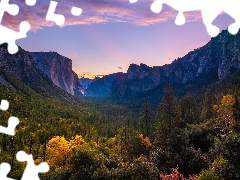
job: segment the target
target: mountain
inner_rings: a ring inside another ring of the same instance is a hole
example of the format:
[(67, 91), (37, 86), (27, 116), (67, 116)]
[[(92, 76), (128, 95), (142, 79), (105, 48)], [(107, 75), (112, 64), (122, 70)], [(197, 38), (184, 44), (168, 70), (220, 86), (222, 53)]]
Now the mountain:
[(95, 79), (91, 80), (90, 81), (85, 78), (80, 78), (80, 82), (83, 87), (85, 87), (86, 95), (91, 96), (110, 96), (112, 89), (113, 82), (117, 79), (116, 78), (122, 74), (124, 73), (120, 72), (119, 73), (115, 73), (104, 76), (102, 78), (96, 77)]
[[(184, 57), (176, 59), (170, 64), (162, 66), (156, 66), (150, 67), (144, 64), (136, 65), (138, 64), (131, 64), (128, 69), (127, 72), (116, 77), (112, 84), (108, 84), (109, 87), (112, 87), (110, 96), (114, 98), (126, 98), (152, 94), (162, 91), (163, 86), (165, 85), (167, 81), (171, 81), (174, 87), (178, 87), (176, 91), (180, 94), (184, 94), (180, 90), (188, 91), (189, 90), (197, 91), (211, 84), (219, 82), (227, 76), (236, 73), (240, 71), (240, 33), (233, 35), (229, 34), (227, 30), (223, 30), (217, 37), (211, 39), (207, 44), (200, 48), (195, 49), (184, 56)], [(99, 83), (96, 87), (102, 86)], [(91, 85), (93, 89), (94, 84)], [(107, 95), (110, 93), (104, 93)]]
[(65, 99), (74, 100), (73, 96), (59, 88), (58, 86), (53, 83), (51, 79), (42, 72), (38, 67), (36, 63), (29, 54), (30, 53), (19, 47), (19, 52), (13, 55), (8, 53), (6, 44), (0, 45), (0, 84), (12, 90), (20, 93), (29, 96), (33, 93), (41, 95), (45, 97), (53, 97), (57, 99)]
[(76, 94), (83, 94), (84, 92), (78, 81), (79, 81), (79, 79), (77, 75), (72, 69), (72, 60), (61, 55), (56, 52), (28, 52), (28, 53), (35, 62), (37, 66), (37, 67), (40, 71), (51, 79), (55, 85), (56, 85), (67, 92), (73, 95)]
[(93, 79), (86, 78), (82, 77), (84, 78), (79, 78), (79, 82), (82, 87), (84, 88), (82, 89), (86, 89), (84, 90), (88, 89), (89, 85), (95, 80)]

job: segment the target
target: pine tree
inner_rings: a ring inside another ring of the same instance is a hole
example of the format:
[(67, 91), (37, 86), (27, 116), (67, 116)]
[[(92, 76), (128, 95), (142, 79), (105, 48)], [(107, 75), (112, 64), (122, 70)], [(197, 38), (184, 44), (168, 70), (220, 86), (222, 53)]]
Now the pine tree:
[(152, 117), (152, 113), (153, 115), (149, 102), (145, 101), (142, 105), (142, 108), (140, 114), (140, 128), (142, 132), (145, 137), (149, 137), (151, 129)]
[(191, 92), (187, 92), (181, 99), (179, 103), (181, 108), (181, 118), (183, 119), (184, 123), (184, 124), (189, 123), (191, 124), (199, 122), (199, 115), (200, 115), (198, 106), (196, 100), (193, 96)]
[(200, 119), (203, 121), (207, 120), (213, 117), (214, 113), (213, 115), (213, 103), (214, 105), (213, 96), (214, 96), (211, 92), (210, 90), (207, 90), (204, 96), (203, 102), (202, 102), (203, 104), (201, 112)]
[(164, 128), (165, 133), (170, 133), (171, 131), (172, 130), (181, 126), (182, 122), (181, 117), (181, 113), (179, 105), (178, 105), (176, 96), (175, 96), (172, 84), (169, 82), (167, 82), (163, 91), (163, 95), (161, 103), (160, 102), (157, 114), (160, 114), (162, 128)]

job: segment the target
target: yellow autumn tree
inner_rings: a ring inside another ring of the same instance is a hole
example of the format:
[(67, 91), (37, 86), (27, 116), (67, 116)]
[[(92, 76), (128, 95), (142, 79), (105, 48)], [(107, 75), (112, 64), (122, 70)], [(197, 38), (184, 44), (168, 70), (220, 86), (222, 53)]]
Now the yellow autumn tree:
[(68, 161), (71, 156), (72, 152), (72, 148), (71, 150), (69, 141), (66, 140), (64, 136), (54, 136), (47, 144), (47, 162), (49, 163), (50, 167), (54, 169), (55, 170), (60, 169), (69, 165)]
[(151, 143), (149, 138), (147, 137), (144, 138), (142, 133), (141, 135), (140, 133), (139, 137), (142, 141), (142, 144), (148, 149), (152, 147), (152, 143)]
[(232, 131), (233, 127), (235, 123), (234, 117), (233, 114), (233, 107), (235, 103), (235, 99), (232, 95), (228, 94), (224, 96), (223, 97), (221, 101), (221, 105), (220, 103), (218, 111), (218, 116), (216, 121), (216, 125), (218, 129), (219, 128), (221, 132), (222, 133), (224, 134), (229, 132)]
[(69, 143), (69, 147), (72, 149), (73, 149), (80, 146), (81, 145), (86, 141), (81, 137), (83, 136), (80, 135), (76, 135), (74, 138), (73, 136)]

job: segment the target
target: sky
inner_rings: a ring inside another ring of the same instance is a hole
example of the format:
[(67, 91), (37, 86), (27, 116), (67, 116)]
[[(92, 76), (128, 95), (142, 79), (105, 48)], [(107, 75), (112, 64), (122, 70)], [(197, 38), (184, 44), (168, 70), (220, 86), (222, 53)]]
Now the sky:
[[(149, 66), (160, 66), (170, 63), (178, 57), (182, 57), (189, 52), (206, 44), (211, 38), (208, 34), (202, 21), (200, 11), (195, 11), (184, 13), (187, 21), (184, 25), (180, 26), (175, 25), (174, 21), (178, 12), (165, 4), (161, 13), (155, 14), (149, 9), (153, 0), (139, 0), (139, 2), (132, 4), (127, 0), (56, 0), (58, 3), (55, 13), (64, 15), (66, 20), (63, 26), (59, 27), (54, 22), (46, 21), (46, 15), (50, 4), (50, 0), (37, 0), (36, 6), (30, 7), (25, 4), (25, 0), (10, 0), (11, 3), (17, 4), (20, 8), (20, 12), (16, 17), (5, 13), (2, 22), (3, 25), (18, 32), (19, 25), (21, 21), (28, 21), (32, 27), (25, 39), (17, 40), (17, 44), (27, 51), (35, 52), (42, 51), (55, 51), (62, 55), (72, 59), (73, 70), (80, 76), (92, 78), (98, 76), (119, 72), (126, 72), (131, 63), (139, 64), (143, 63)], [(223, 12), (214, 22), (221, 30), (226, 29), (234, 20)], [(82, 13), (79, 17), (74, 16), (70, 13), (73, 5), (82, 9)]]

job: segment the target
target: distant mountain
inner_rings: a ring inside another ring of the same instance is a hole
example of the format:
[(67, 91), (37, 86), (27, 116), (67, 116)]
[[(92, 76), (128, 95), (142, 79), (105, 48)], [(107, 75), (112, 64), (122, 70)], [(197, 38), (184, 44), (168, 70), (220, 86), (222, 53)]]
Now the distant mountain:
[[(48, 97), (54, 97), (58, 99), (74, 99), (71, 95), (64, 91), (54, 84), (52, 80), (39, 69), (36, 63), (29, 54), (28, 52), (19, 47), (19, 52), (13, 55), (9, 54), (7, 50), (7, 45), (5, 44), (0, 46), (0, 84), (8, 88), (26, 95), (32, 95), (28, 92), (34, 92), (41, 95)], [(77, 82), (77, 87), (81, 87), (80, 86)]]
[(79, 81), (80, 85), (84, 88), (82, 89), (86, 89), (84, 90), (88, 89), (89, 85), (95, 80), (93, 79), (86, 78), (82, 77), (84, 78), (79, 78)]
[(92, 80), (89, 80), (85, 78), (80, 78), (80, 82), (81, 84), (85, 89), (86, 95), (89, 96), (110, 96), (112, 89), (113, 82), (115, 81), (117, 76), (124, 73), (118, 72), (120, 73), (116, 73), (104, 76), (101, 78), (98, 77)]
[[(108, 85), (108, 92), (111, 91), (110, 96), (114, 98), (126, 98), (153, 94), (162, 91), (163, 86), (169, 81), (173, 82), (174, 87), (178, 87), (177, 92), (181, 94), (180, 90), (186, 91), (190, 89), (196, 91), (211, 84), (218, 82), (225, 78), (228, 75), (236, 73), (240, 71), (240, 33), (234, 36), (229, 34), (227, 30), (223, 30), (217, 37), (211, 39), (207, 44), (200, 48), (193, 50), (183, 57), (175, 60), (170, 64), (162, 66), (158, 66), (150, 67), (144, 64), (137, 65), (133, 64), (130, 65), (126, 73), (115, 76), (114, 81), (108, 81), (113, 83)], [(92, 89), (100, 87), (104, 91), (104, 81), (97, 81), (99, 82), (91, 85)], [(105, 93), (105, 95), (109, 95), (109, 93)], [(109, 90), (110, 86), (112, 90)]]
[(78, 81), (79, 79), (77, 75), (72, 69), (72, 60), (61, 55), (56, 52), (28, 52), (28, 53), (35, 62), (37, 66), (37, 67), (40, 71), (51, 79), (55, 85), (56, 85), (67, 92), (73, 95), (76, 94), (84, 94), (83, 89), (79, 83)]

